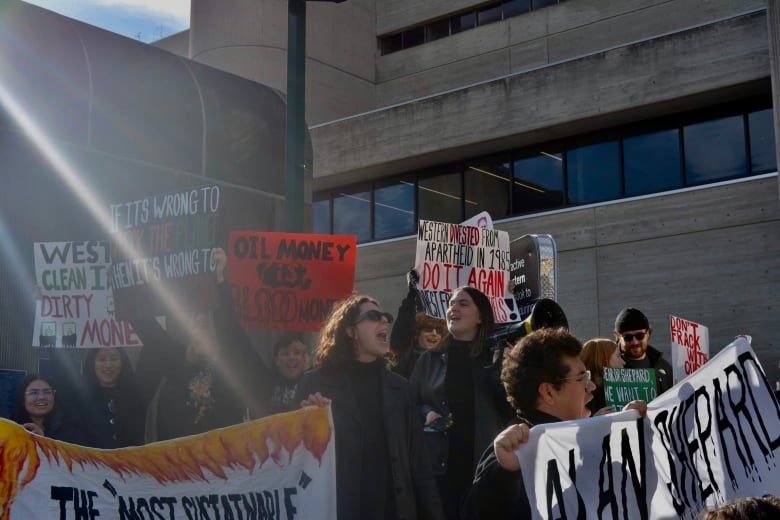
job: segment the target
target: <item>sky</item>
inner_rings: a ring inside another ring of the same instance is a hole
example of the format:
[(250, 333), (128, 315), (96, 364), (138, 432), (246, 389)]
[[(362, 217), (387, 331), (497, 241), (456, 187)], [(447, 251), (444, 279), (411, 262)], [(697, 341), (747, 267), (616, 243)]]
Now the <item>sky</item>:
[(27, 2), (98, 27), (144, 42), (152, 42), (189, 28), (190, 10), (190, 0), (24, 0)]

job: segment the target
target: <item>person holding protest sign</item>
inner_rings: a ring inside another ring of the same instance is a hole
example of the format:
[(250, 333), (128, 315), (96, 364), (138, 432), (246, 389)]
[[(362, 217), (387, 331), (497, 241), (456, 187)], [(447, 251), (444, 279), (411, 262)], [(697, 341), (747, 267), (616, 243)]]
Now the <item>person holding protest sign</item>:
[(649, 340), (652, 333), (652, 329), (646, 316), (640, 310), (633, 308), (623, 308), (617, 316), (615, 321), (614, 332), (617, 342), (620, 347), (625, 364), (625, 368), (651, 368), (655, 370), (658, 396), (673, 386), (673, 370), (669, 362), (664, 359), (660, 351), (649, 345)]
[(594, 338), (584, 343), (580, 357), (591, 374), (591, 379), (595, 386), (593, 393), (593, 399), (587, 404), (593, 415), (601, 415), (615, 411), (615, 406), (607, 406), (604, 385), (604, 368), (623, 368), (625, 364), (617, 344), (611, 340), (604, 338)]
[(438, 487), (447, 518), (459, 518), (462, 500), (471, 484), (478, 457), (484, 448), (502, 428), (511, 415), (504, 391), (499, 382), (500, 360), (493, 362), (493, 354), (485, 345), (494, 325), (492, 308), (487, 295), (472, 287), (460, 287), (452, 293), (446, 315), (450, 336), (437, 347), (424, 352), (415, 366), (410, 380), (415, 391), (420, 416), (424, 422), (426, 442), (432, 461)]
[(297, 408), (298, 404), (295, 400), (296, 389), (305, 369), (308, 358), (308, 348), (298, 336), (292, 335), (284, 335), (273, 345), (274, 363), (276, 370), (276, 378), (271, 390), (271, 394), (267, 407), (267, 413), (273, 414), (291, 411)]
[(422, 426), (415, 412), (414, 400), (408, 381), (387, 368), (386, 356), (390, 353), (388, 338), (392, 316), (382, 311), (377, 302), (367, 296), (353, 295), (335, 305), (323, 330), (315, 352), (314, 369), (303, 376), (298, 388), (302, 406), (331, 404), (336, 440), (337, 507), (339, 520), (378, 519), (442, 519), (442, 511), (422, 438)]
[[(529, 440), (530, 428), (536, 425), (590, 417), (589, 403), (595, 386), (591, 380), (591, 374), (580, 358), (582, 347), (579, 340), (563, 328), (545, 328), (533, 332), (523, 338), (507, 353), (503, 363), (501, 378), (509, 400), (517, 412), (516, 422), (497, 435), (492, 444), (484, 453), (478, 465), (473, 485), (467, 497), (464, 517), (470, 519), (532, 519), (530, 505), (524, 487), (520, 465), (514, 451)], [(647, 412), (644, 402), (634, 401), (624, 409), (636, 409), (643, 415)]]
[(415, 286), (420, 278), (413, 268), (407, 275), (408, 292), (397, 312), (397, 319), (392, 329), (390, 341), (390, 347), (395, 357), (395, 364), (392, 370), (405, 377), (409, 378), (416, 363), (422, 353), (429, 349), (437, 346), (447, 336), (446, 321), (428, 316), (423, 311), (417, 311), (420, 307)]
[(29, 431), (36, 434), (58, 440), (75, 444), (84, 444), (84, 438), (78, 416), (65, 406), (56, 402), (55, 397), (56, 392), (47, 379), (37, 374), (30, 374), (22, 380), (17, 390), (11, 416), (11, 420), (20, 424)]
[[(137, 368), (138, 383), (144, 408), (158, 392), (156, 441), (200, 433), (242, 422), (249, 406), (252, 417), (265, 416), (265, 402), (270, 392), (271, 374), (255, 351), (236, 317), (230, 287), (226, 280), (227, 257), (221, 248), (215, 248), (212, 253), (217, 283), (218, 306), (212, 311), (195, 313), (186, 327), (188, 341), (186, 345), (169, 335), (153, 317), (133, 320), (132, 325), (144, 345)], [(163, 376), (166, 380), (163, 387), (158, 389)]]

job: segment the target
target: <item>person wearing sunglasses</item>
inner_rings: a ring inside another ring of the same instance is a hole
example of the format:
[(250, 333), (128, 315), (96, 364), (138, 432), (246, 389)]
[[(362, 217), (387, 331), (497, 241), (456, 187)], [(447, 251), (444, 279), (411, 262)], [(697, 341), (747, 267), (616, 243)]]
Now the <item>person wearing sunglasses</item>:
[(15, 396), (14, 407), (10, 419), (20, 424), (26, 429), (35, 434), (70, 443), (83, 445), (85, 440), (77, 414), (56, 402), (55, 397), (55, 390), (47, 379), (37, 374), (30, 374), (23, 379), (18, 388)]
[(314, 355), (314, 369), (304, 374), (297, 388), (296, 395), (302, 406), (331, 406), (335, 432), (336, 454), (337, 509), (339, 520), (378, 519), (442, 519), (442, 510), (422, 438), (422, 425), (417, 415), (409, 381), (388, 369), (389, 338), (392, 315), (382, 311), (378, 303), (368, 296), (353, 295), (336, 304), (323, 328)]
[(663, 358), (662, 353), (649, 344), (652, 329), (646, 316), (640, 310), (633, 308), (623, 308), (615, 319), (614, 333), (622, 354), (626, 368), (654, 368), (656, 377), (657, 391), (659, 395), (673, 386), (673, 372), (670, 363)]
[(512, 413), (499, 380), (501, 362), (495, 361), (487, 339), (494, 326), (494, 317), (490, 301), (484, 293), (473, 287), (460, 287), (452, 292), (446, 315), (449, 336), (436, 347), (423, 353), (417, 362), (410, 378), (417, 400), (420, 417), (424, 422), (426, 445), (431, 456), (438, 489), (448, 519), (460, 519), (463, 498), (470, 487), (479, 457), (485, 447), (506, 424)]
[[(498, 434), (482, 456), (476, 471), (473, 485), (467, 497), (464, 517), (470, 519), (484, 519), (506, 518), (519, 519), (532, 518), (529, 501), (525, 491), (520, 464), (514, 453), (519, 446), (529, 440), (530, 429), (535, 425), (588, 418), (592, 414), (588, 407), (595, 386), (591, 379), (591, 373), (580, 358), (582, 347), (581, 342), (564, 328), (545, 328), (533, 332), (520, 340), (504, 357), (501, 379), (509, 401), (516, 411), (515, 423)], [(645, 402), (634, 401), (623, 409), (637, 409), (643, 416), (646, 412)]]

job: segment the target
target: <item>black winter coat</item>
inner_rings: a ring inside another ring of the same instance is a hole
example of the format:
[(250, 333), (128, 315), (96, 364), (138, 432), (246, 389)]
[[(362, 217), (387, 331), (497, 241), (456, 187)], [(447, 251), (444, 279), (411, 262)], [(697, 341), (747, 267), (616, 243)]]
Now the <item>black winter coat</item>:
[[(392, 486), (395, 490), (395, 507), (398, 519), (444, 519), (436, 486), (430, 470), (430, 463), (423, 444), (421, 423), (415, 412), (414, 402), (408, 380), (386, 369), (380, 371), (384, 422), (386, 430), (387, 448), (391, 466)], [(360, 520), (361, 479), (360, 474), (362, 446), (361, 421), (358, 406), (350, 380), (344, 373), (333, 370), (316, 369), (305, 374), (298, 386), (296, 396), (297, 403), (317, 391), (331, 400), (336, 446), (337, 504), (339, 520)]]
[[(483, 357), (471, 358), (471, 369), (474, 391), (474, 457), (473, 464), (475, 468), (480, 455), (485, 448), (503, 428), (514, 413), (506, 400), (506, 394), (500, 382), (501, 359), (492, 364), (486, 356), (491, 352), (487, 351)], [(448, 354), (441, 346), (423, 353), (417, 362), (410, 379), (415, 396), (420, 420), (424, 421), (429, 411), (435, 411), (443, 417), (447, 417), (450, 413), (445, 388)], [(449, 453), (447, 436), (441, 432), (431, 432), (425, 431), (425, 439), (435, 475), (444, 475), (447, 471)]]

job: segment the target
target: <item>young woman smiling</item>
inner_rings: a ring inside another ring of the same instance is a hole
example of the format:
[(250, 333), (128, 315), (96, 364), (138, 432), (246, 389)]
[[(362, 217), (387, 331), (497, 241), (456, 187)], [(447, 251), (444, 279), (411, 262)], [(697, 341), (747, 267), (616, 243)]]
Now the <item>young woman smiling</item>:
[(10, 419), (20, 424), (29, 431), (36, 434), (58, 440), (76, 444), (84, 444), (84, 439), (77, 415), (56, 402), (54, 389), (48, 380), (36, 374), (30, 374), (21, 381), (16, 393), (14, 407)]
[(452, 293), (446, 317), (449, 336), (437, 347), (424, 352), (416, 363), (410, 381), (415, 392), (420, 416), (425, 425), (425, 440), (432, 460), (436, 481), (447, 519), (456, 519), (460, 517), (461, 503), (471, 485), (479, 457), (513, 415), (500, 382), (500, 357), (494, 361), (492, 352), (483, 346), (495, 324), (489, 297), (473, 287), (460, 287)]
[(422, 439), (422, 426), (415, 412), (414, 401), (408, 381), (389, 370), (385, 359), (389, 352), (388, 338), (392, 316), (382, 310), (376, 301), (366, 296), (354, 295), (336, 304), (323, 330), (314, 357), (315, 370), (305, 373), (296, 391), (303, 406), (331, 404), (336, 438), (337, 507), (339, 520), (442, 518), (441, 508)]

